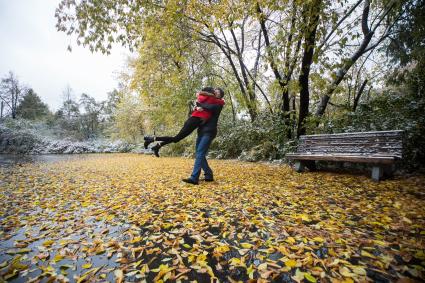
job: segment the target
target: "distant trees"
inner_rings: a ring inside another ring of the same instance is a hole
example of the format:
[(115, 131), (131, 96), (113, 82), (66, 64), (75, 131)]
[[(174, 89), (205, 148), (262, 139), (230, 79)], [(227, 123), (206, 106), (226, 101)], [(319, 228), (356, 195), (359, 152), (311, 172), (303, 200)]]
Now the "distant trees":
[[(24, 87), (13, 72), (9, 72), (0, 82), (0, 118), (24, 119), (47, 125), (57, 135), (64, 138), (70, 137), (82, 140), (107, 136), (113, 136), (119, 138), (129, 138), (127, 128), (133, 128), (136, 130), (129, 130), (131, 134), (131, 140), (135, 140), (141, 133), (141, 127), (138, 125), (144, 122), (133, 119), (129, 122), (122, 116), (129, 115), (135, 115), (136, 108), (127, 108), (128, 113), (122, 111), (118, 113), (116, 109), (122, 102), (122, 96), (121, 92), (115, 89), (108, 93), (108, 98), (104, 101), (97, 101), (87, 93), (82, 93), (78, 99), (72, 89), (68, 84), (64, 89), (62, 94), (63, 102), (59, 109), (52, 114), (48, 107), (31, 87)], [(127, 127), (126, 129), (121, 129), (120, 126)]]
[(79, 104), (83, 111), (80, 115), (80, 130), (83, 134), (85, 138), (89, 138), (94, 137), (100, 133), (101, 127), (101, 114), (104, 109), (104, 102), (99, 103), (95, 101), (95, 99), (87, 94), (83, 93), (79, 101)]
[(17, 116), (26, 119), (30, 120), (34, 120), (41, 119), (45, 117), (49, 114), (49, 110), (47, 105), (41, 101), (40, 97), (36, 94), (32, 88), (29, 88), (26, 92), (17, 108), (16, 113), (17, 111)]
[(73, 92), (72, 88), (68, 85), (67, 85), (64, 90), (62, 94), (63, 100), (63, 104), (61, 108), (59, 109), (58, 114), (59, 116), (66, 117), (67, 120), (72, 120), (73, 118), (77, 118), (79, 115), (79, 106), (77, 102), (75, 101)]
[(0, 109), (0, 118), (2, 118), (9, 113), (14, 120), (17, 116), (17, 110), (19, 102), (24, 94), (25, 89), (20, 83), (18, 79), (14, 73), (10, 71), (6, 76), (1, 79), (0, 84), (0, 102), (1, 100)]
[(59, 110), (55, 114), (55, 119), (51, 122), (63, 136), (71, 136), (80, 139), (86, 139), (100, 137), (110, 132), (112, 126), (111, 121), (116, 114), (115, 109), (118, 102), (118, 98), (119, 94), (117, 90), (110, 92), (107, 100), (98, 102), (93, 97), (83, 92), (78, 100), (76, 98), (71, 87), (67, 86), (63, 92), (63, 103)]

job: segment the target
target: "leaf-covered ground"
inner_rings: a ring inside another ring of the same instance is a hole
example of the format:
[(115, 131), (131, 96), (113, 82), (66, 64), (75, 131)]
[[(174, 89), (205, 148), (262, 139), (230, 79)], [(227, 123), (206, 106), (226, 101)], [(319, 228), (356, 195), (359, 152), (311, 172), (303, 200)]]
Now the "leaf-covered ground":
[(69, 281), (73, 282), (94, 281), (140, 282), (165, 281), (231, 282), (240, 281), (311, 282), (420, 281), (425, 279), (425, 177), (401, 178), (375, 183), (365, 176), (321, 172), (298, 174), (289, 167), (231, 161), (211, 160), (218, 181), (192, 186), (179, 181), (191, 171), (193, 160), (178, 158), (156, 158), (151, 156), (131, 154), (109, 154), (53, 163), (30, 164), (0, 169), (0, 281), (33, 282)]

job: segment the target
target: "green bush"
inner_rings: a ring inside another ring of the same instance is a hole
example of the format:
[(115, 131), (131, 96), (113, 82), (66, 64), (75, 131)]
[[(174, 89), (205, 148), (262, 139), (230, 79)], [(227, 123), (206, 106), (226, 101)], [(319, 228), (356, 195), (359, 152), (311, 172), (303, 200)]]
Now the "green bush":
[(276, 115), (272, 115), (268, 112), (260, 112), (253, 122), (240, 119), (233, 120), (230, 115), (225, 115), (220, 119), (218, 136), (214, 141), (211, 147), (211, 155), (218, 158), (239, 158), (251, 161), (278, 159), (284, 157), (285, 153), (293, 148), (293, 143), (286, 138), (286, 128), (282, 121), (282, 118)]
[(365, 101), (358, 106), (357, 112), (346, 112), (325, 121), (324, 126), (321, 130), (323, 132), (346, 132), (369, 131), (400, 130), (405, 131), (404, 150), (402, 164), (404, 168), (412, 170), (425, 166), (425, 91), (425, 75), (422, 67), (418, 66), (410, 72), (404, 74), (396, 80), (400, 83), (392, 85), (381, 93), (377, 94), (368, 101)]

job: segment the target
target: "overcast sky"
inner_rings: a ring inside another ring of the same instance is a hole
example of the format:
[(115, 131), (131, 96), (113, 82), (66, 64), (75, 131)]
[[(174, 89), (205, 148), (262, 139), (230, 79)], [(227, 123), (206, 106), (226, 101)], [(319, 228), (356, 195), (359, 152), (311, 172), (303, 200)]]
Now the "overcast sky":
[[(34, 89), (44, 102), (48, 104), (51, 110), (57, 110), (62, 103), (63, 99), (62, 93), (68, 83), (77, 97), (84, 92), (94, 97), (98, 101), (106, 99), (107, 93), (117, 86), (117, 74), (122, 68), (129, 53), (123, 48), (112, 49), (112, 54), (108, 56), (100, 53), (92, 53), (86, 48), (78, 46), (63, 32), (57, 32), (55, 26), (56, 20), (54, 16), (55, 9), (60, 0), (0, 0), (0, 78), (5, 77), (10, 70), (17, 75), (20, 82)], [(73, 48), (72, 52), (67, 51), (67, 46), (71, 43)]]

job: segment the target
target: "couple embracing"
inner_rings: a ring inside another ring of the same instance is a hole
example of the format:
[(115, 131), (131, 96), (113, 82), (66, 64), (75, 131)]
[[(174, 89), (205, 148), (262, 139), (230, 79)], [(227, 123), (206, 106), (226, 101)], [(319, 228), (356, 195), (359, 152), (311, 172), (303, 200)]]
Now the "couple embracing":
[(202, 169), (204, 171), (205, 181), (213, 181), (213, 172), (206, 159), (206, 155), (213, 140), (217, 134), (217, 126), (219, 117), (224, 104), (224, 91), (220, 88), (205, 87), (197, 94), (196, 105), (190, 117), (187, 119), (182, 128), (176, 136), (160, 136), (156, 137), (144, 136), (144, 146), (146, 149), (151, 142), (158, 142), (151, 148), (156, 156), (159, 157), (159, 149), (166, 144), (178, 142), (188, 136), (196, 129), (198, 135), (196, 141), (196, 155), (193, 170), (191, 176), (182, 180), (187, 183), (198, 185), (201, 171)]

